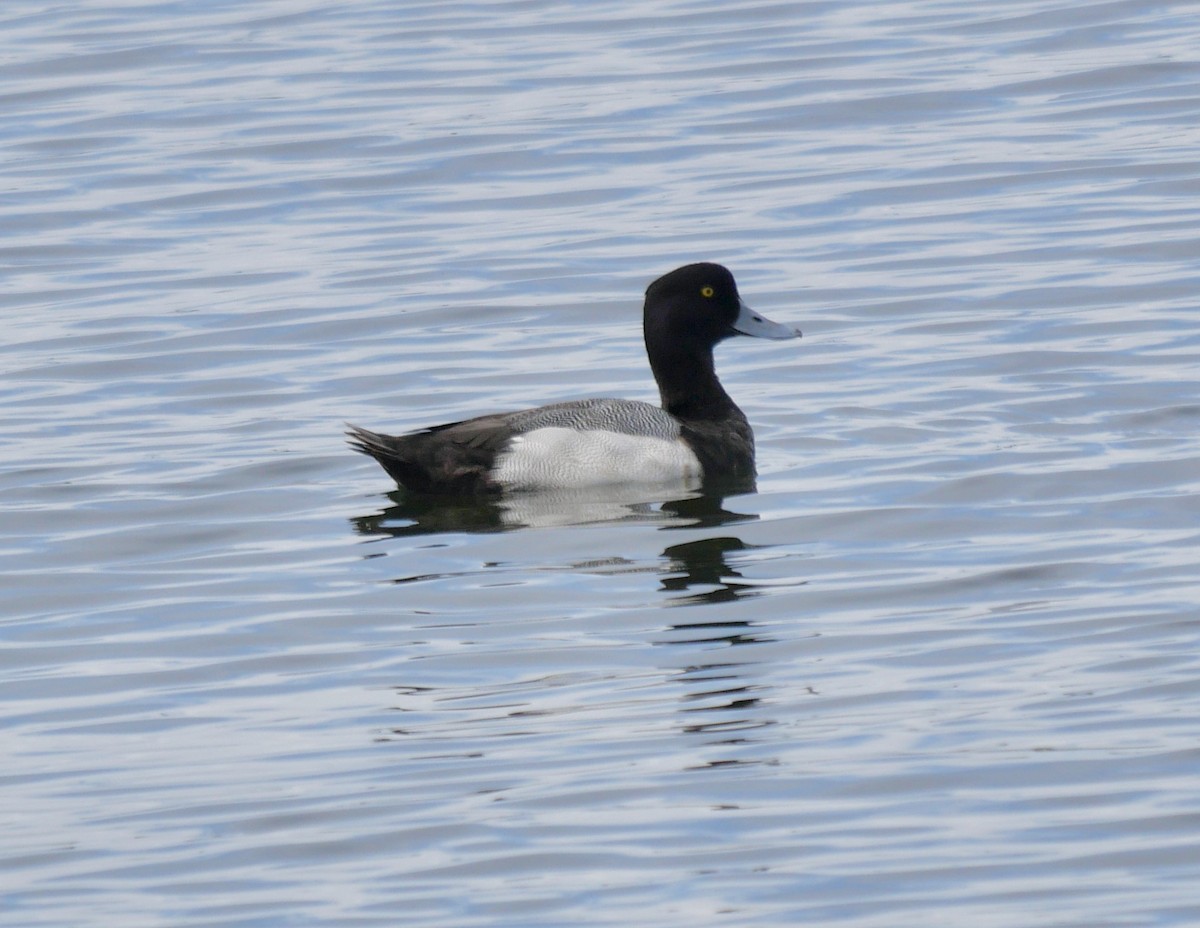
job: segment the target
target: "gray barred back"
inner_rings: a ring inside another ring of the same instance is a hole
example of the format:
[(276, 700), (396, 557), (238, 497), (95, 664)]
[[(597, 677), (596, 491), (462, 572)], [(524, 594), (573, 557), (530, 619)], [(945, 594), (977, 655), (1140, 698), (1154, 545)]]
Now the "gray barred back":
[(604, 398), (598, 398), (554, 404), (511, 414), (505, 417), (506, 422), (517, 434), (550, 427), (568, 428), (579, 431), (600, 430), (629, 435), (649, 437), (672, 441), (680, 438), (681, 430), (677, 421), (661, 408), (639, 401)]

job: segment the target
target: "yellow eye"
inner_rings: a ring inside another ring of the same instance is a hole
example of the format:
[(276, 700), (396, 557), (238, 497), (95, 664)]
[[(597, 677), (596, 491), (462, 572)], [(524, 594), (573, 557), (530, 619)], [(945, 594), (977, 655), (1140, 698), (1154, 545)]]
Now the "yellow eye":
[(711, 298), (714, 294), (714, 289), (710, 286), (705, 286), (701, 288), (701, 295), (706, 298)]

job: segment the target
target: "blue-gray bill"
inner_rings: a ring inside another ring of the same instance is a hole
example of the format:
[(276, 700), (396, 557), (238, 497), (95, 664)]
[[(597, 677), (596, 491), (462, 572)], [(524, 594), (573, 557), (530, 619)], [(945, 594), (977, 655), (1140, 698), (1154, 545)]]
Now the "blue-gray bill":
[(774, 322), (755, 312), (743, 301), (739, 299), (739, 315), (732, 324), (732, 328), (739, 333), (748, 336), (779, 340), (800, 337), (802, 332), (798, 329)]

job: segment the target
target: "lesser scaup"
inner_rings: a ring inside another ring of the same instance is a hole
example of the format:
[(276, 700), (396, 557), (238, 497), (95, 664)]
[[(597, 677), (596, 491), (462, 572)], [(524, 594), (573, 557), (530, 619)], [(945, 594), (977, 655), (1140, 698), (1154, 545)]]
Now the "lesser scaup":
[(347, 434), (353, 448), (376, 459), (396, 482), (415, 492), (439, 494), (492, 493), (514, 490), (576, 488), (625, 482), (662, 482), (682, 479), (751, 478), (755, 475), (753, 434), (747, 419), (719, 383), (713, 363), (713, 347), (722, 340), (738, 334), (773, 339), (799, 337), (800, 331), (765, 319), (742, 302), (732, 274), (720, 264), (700, 263), (680, 267), (655, 281), (647, 288), (644, 306), (644, 338), (649, 361), (660, 392), (662, 406), (622, 399), (591, 399), (559, 403), (522, 411), (487, 415), (391, 437), (352, 426)]

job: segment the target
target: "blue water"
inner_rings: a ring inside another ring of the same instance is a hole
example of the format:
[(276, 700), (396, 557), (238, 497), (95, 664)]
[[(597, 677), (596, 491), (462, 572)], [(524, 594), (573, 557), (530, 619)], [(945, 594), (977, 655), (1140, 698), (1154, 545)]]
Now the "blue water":
[[(1200, 920), (1200, 269), (1200, 16), (1189, 2), (841, 3), (605, 2), (39, 4), (10, 0), (0, 11), (0, 575), (0, 924), (18, 926), (787, 926), (1035, 928), (1196, 925)], [(591, 395), (656, 399), (639, 333), (642, 289), (658, 274), (695, 259), (726, 262), (754, 308), (805, 331), (801, 342), (723, 344), (717, 366), (759, 439), (759, 492), (721, 498), (618, 492), (433, 506), (399, 496), (381, 470), (342, 444), (343, 422), (396, 432), (481, 413)]]

